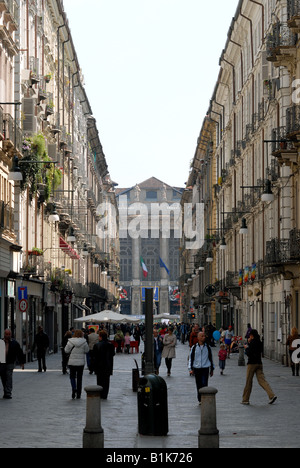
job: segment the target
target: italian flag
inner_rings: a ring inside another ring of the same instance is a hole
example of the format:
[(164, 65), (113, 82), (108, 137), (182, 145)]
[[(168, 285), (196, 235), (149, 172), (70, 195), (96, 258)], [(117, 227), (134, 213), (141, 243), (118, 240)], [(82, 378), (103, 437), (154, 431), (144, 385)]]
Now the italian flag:
[(148, 276), (148, 271), (145, 263), (144, 262), (143, 258), (141, 256), (140, 260), (141, 260), (142, 271), (143, 269), (143, 274), (144, 278), (147, 278)]

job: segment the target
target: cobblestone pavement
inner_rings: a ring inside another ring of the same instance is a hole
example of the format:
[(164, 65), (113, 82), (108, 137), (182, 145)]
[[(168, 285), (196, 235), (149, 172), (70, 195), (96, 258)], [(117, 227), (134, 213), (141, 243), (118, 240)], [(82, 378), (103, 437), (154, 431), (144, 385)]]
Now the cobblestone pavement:
[[(210, 385), (218, 389), (217, 400), (217, 423), (220, 434), (220, 448), (252, 448), (256, 447), (281, 448), (298, 448), (300, 444), (300, 377), (293, 377), (290, 369), (268, 360), (263, 361), (266, 377), (279, 399), (273, 406), (268, 405), (267, 396), (255, 381), (250, 406), (245, 407), (240, 404), (246, 377), (246, 367), (238, 367), (238, 356), (234, 355), (227, 363), (225, 375), (221, 376), (218, 368), (217, 347), (214, 351), (216, 368), (215, 375), (210, 381)], [(60, 355), (52, 355), (47, 358), (48, 369), (46, 373), (38, 374), (36, 362), (26, 365), (25, 371), (15, 369), (13, 400), (0, 399), (0, 448), (82, 448), (82, 438), (86, 415), (86, 396), (85, 391), (81, 400), (71, 400), (71, 388), (68, 376), (62, 375), (60, 364)], [(163, 361), (160, 374), (166, 380), (168, 388), (169, 434), (165, 437), (138, 436), (138, 421), (137, 394), (132, 391), (132, 372), (135, 357), (140, 365), (141, 355), (116, 355), (114, 374), (111, 380), (111, 388), (108, 400), (101, 403), (102, 425), (104, 430), (105, 448), (131, 448), (186, 449), (198, 447), (198, 432), (200, 428), (201, 410), (197, 403), (195, 381), (187, 371), (188, 345), (177, 344), (177, 358), (173, 362), (172, 377), (166, 377), (166, 368)], [(85, 369), (84, 378), (84, 386), (96, 384), (96, 378)]]

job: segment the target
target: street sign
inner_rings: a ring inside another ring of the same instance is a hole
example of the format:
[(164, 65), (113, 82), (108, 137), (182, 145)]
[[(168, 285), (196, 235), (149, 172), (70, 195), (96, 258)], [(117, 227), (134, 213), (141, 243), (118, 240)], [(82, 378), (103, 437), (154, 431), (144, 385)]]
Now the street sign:
[(18, 287), (18, 300), (20, 301), (24, 299), (27, 300), (28, 298), (28, 291), (27, 287)]
[(2, 340), (0, 340), (0, 364), (5, 364), (6, 362), (6, 349), (5, 342)]
[(204, 291), (207, 296), (211, 297), (215, 296), (216, 292), (216, 289), (214, 285), (209, 285), (205, 287)]
[(226, 298), (220, 298), (218, 302), (223, 305), (229, 305), (230, 303), (230, 299), (225, 297)]
[(20, 312), (26, 312), (28, 308), (28, 301), (24, 299), (22, 299), (19, 303), (19, 308)]

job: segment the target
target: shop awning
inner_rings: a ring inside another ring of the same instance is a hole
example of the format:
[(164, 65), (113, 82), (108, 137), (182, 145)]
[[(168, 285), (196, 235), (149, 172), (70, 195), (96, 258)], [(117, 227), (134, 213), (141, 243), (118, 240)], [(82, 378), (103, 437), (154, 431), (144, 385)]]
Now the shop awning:
[(80, 256), (78, 254), (64, 239), (60, 237), (59, 243), (59, 247), (63, 250), (61, 251), (65, 252), (71, 259), (76, 260), (80, 260)]

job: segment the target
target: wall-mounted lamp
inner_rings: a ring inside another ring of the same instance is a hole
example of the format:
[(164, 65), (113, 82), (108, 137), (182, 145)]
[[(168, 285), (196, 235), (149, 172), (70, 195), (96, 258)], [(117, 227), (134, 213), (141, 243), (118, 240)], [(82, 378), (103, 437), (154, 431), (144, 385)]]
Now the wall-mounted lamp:
[(82, 251), (82, 255), (83, 257), (87, 257), (89, 254), (89, 253), (88, 249), (87, 244), (84, 244), (83, 250)]
[(240, 234), (243, 235), (247, 235), (249, 232), (247, 225), (246, 219), (244, 217), (242, 220), (242, 225), (240, 230)]
[(212, 252), (209, 252), (207, 257), (206, 260), (207, 263), (212, 263), (214, 259), (213, 260), (213, 256)]
[(74, 229), (71, 227), (69, 231), (69, 234), (67, 238), (67, 242), (76, 242), (76, 238), (74, 233)]
[(54, 204), (53, 203), (52, 211), (50, 215), (49, 216), (49, 222), (52, 223), (59, 222), (60, 220), (60, 218), (58, 214), (56, 209), (56, 205)]
[(223, 236), (222, 243), (220, 245), (220, 250), (226, 250), (227, 246), (225, 238)]
[(12, 169), (10, 171), (8, 176), (8, 180), (11, 181), (21, 181), (23, 180), (23, 176), (21, 172), (21, 170), (19, 166), (19, 159), (16, 155), (13, 159)]
[(273, 202), (275, 198), (275, 197), (272, 191), (272, 184), (270, 180), (267, 180), (265, 184), (265, 190), (262, 196), (261, 200), (264, 202)]

